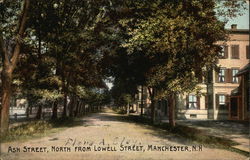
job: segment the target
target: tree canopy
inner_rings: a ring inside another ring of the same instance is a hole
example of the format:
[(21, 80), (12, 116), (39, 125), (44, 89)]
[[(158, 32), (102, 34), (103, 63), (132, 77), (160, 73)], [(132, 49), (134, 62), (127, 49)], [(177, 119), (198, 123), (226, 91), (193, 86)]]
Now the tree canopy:
[[(57, 103), (64, 101), (64, 117), (68, 112), (72, 113), (82, 101), (88, 102), (93, 105), (108, 103), (109, 92), (98, 93), (99, 88), (106, 88), (104, 81), (109, 77), (114, 77), (114, 85), (113, 94), (124, 102), (131, 102), (139, 85), (147, 86), (150, 92), (157, 89), (157, 95), (151, 94), (151, 100), (168, 96), (173, 94), (185, 92), (195, 89), (201, 74), (209, 67), (215, 66), (221, 48), (216, 45), (216, 41), (226, 41), (227, 35), (224, 26), (227, 19), (241, 14), (241, 9), (246, 5), (244, 1), (231, 0), (227, 1), (212, 0), (208, 1), (192, 0), (132, 0), (117, 1), (113, 0), (89, 0), (83, 1), (67, 0), (63, 1), (51, 0), (46, 1), (36, 0), (19, 0), (14, 2), (10, 0), (0, 1), (0, 41), (2, 93), (1, 98), (1, 131), (5, 131), (8, 127), (8, 121), (11, 92), (19, 93), (34, 103), (43, 100), (53, 103), (53, 110), (57, 111)], [(223, 16), (225, 21), (220, 21), (219, 16)], [(68, 105), (68, 98), (71, 99), (72, 104)]]

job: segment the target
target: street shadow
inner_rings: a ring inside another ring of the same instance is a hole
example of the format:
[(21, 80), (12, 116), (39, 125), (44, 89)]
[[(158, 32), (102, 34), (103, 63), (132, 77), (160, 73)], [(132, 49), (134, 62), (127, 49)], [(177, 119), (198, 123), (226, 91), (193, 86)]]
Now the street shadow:
[[(150, 131), (144, 133), (144, 134), (153, 136), (162, 139), (162, 142), (171, 143), (171, 142), (176, 143), (180, 145), (205, 145), (206, 147), (219, 148), (227, 148), (234, 145), (238, 145), (238, 143), (233, 141), (229, 138), (222, 137), (218, 136), (215, 134), (209, 134), (204, 130), (197, 129), (196, 127), (192, 127), (193, 124), (187, 125), (180, 124), (178, 123), (176, 127), (170, 127), (169, 123), (164, 123), (152, 124), (149, 118), (143, 116), (137, 115), (125, 115), (117, 114), (113, 112), (104, 112), (94, 116), (94, 118), (98, 121), (105, 121), (109, 122), (111, 121), (119, 123), (129, 123), (148, 130)], [(200, 122), (202, 124), (207, 122), (203, 121), (203, 122), (204, 123)]]
[(149, 135), (150, 135), (155, 137), (182, 145), (193, 145), (194, 143), (192, 140), (188, 139), (187, 138), (177, 134), (171, 133), (172, 132), (165, 129), (167, 128), (160, 128), (156, 126), (152, 126), (150, 120), (144, 117), (143, 117), (136, 115), (129, 115), (131, 116), (124, 115), (105, 113), (100, 113), (99, 115), (95, 115), (95, 119), (99, 120), (100, 121), (104, 121), (111, 122), (109, 121), (120, 123), (129, 123), (137, 126), (142, 128), (150, 130), (150, 131), (144, 134)]

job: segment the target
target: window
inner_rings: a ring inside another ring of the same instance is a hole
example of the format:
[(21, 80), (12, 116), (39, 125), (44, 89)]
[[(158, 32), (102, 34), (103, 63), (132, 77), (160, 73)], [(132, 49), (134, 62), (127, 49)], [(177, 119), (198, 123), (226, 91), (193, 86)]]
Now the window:
[(222, 48), (221, 52), (219, 53), (219, 57), (222, 59), (227, 59), (228, 57), (228, 46), (221, 45), (220, 47)]
[(222, 49), (220, 53), (219, 54), (220, 57), (223, 58), (225, 57), (225, 46), (220, 46)]
[(227, 110), (228, 109), (227, 106), (228, 108), (227, 103), (229, 100), (229, 96), (224, 94), (216, 94), (216, 108), (220, 110)]
[(224, 95), (219, 95), (219, 109), (226, 109), (226, 96)]
[(188, 98), (188, 108), (191, 109), (196, 109), (197, 107), (197, 97), (194, 95), (189, 95)]
[(219, 103), (220, 107), (221, 105), (225, 105), (225, 95), (219, 95)]
[(234, 59), (239, 59), (239, 45), (232, 45), (231, 48), (231, 58)]
[(218, 81), (221, 82), (225, 82), (225, 69), (220, 69), (219, 75), (218, 78), (219, 78)]
[(238, 83), (238, 78), (239, 77), (235, 76), (238, 72), (240, 70), (236, 69), (232, 69), (232, 82), (234, 83)]

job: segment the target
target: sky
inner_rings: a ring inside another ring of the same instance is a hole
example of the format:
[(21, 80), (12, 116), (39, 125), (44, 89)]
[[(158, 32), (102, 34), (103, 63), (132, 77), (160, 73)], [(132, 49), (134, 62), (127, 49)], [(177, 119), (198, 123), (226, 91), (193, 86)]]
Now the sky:
[[(235, 19), (232, 19), (226, 24), (225, 28), (229, 29), (229, 27), (230, 29), (232, 24), (237, 24), (237, 28), (240, 29), (249, 29), (249, 6), (250, 5), (248, 5), (246, 10), (244, 10), (244, 14), (242, 16), (234, 18)], [(247, 3), (249, 4), (249, 2)]]

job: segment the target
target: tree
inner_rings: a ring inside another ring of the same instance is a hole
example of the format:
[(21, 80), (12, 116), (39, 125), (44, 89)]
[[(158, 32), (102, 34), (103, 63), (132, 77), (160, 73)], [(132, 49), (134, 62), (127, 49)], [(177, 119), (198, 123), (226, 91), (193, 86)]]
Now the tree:
[[(50, 55), (56, 60), (56, 75), (60, 77), (62, 84), (60, 92), (64, 94), (64, 104), (63, 117), (67, 116), (67, 98), (70, 94), (73, 99), (75, 93), (73, 93), (75, 88), (79, 85), (87, 87), (94, 87), (102, 85), (102, 73), (100, 72), (99, 63), (101, 56), (99, 52), (100, 48), (100, 44), (98, 36), (100, 32), (98, 29), (99, 25), (102, 24), (101, 17), (103, 17), (105, 13), (104, 8), (107, 4), (106, 1), (71, 1), (58, 3), (54, 0), (51, 0), (50, 3), (46, 2), (41, 2), (45, 12), (42, 12), (43, 16), (38, 26), (35, 26), (38, 31), (42, 22), (43, 29), (48, 37), (45, 41), (49, 43), (50, 49), (54, 53)], [(49, 21), (52, 25), (45, 29)]]
[[(42, 99), (46, 102), (54, 101), (54, 110), (56, 115), (56, 105), (62, 93), (64, 94), (64, 115), (66, 115), (67, 99), (68, 94), (74, 94), (74, 88), (80, 84), (87, 87), (100, 87), (103, 83), (103, 77), (100, 66), (101, 54), (97, 50), (101, 50), (98, 36), (100, 35), (101, 28), (107, 8), (111, 5), (108, 0), (92, 1), (71, 1), (59, 2), (54, 0), (44, 1), (35, 0), (31, 1), (25, 0), (24, 3), (20, 1), (14, 3), (7, 0), (0, 3), (1, 14), (0, 39), (0, 50), (3, 63), (2, 80), (2, 88), (1, 129), (8, 130), (9, 105), (12, 80), (12, 75), (19, 57), (21, 48), (21, 43), (24, 43), (29, 50), (23, 51), (22, 58), (22, 62), (18, 65), (20, 73), (16, 73), (15, 78), (22, 81), (23, 90), (29, 98), (33, 97), (34, 102)], [(28, 9), (33, 10), (29, 14), (29, 19), (28, 24), (26, 25), (28, 14)], [(25, 71), (25, 66), (35, 70)], [(24, 33), (27, 25), (30, 32)], [(22, 9), (21, 18), (17, 17)], [(25, 73), (25, 77), (21, 77), (21, 73)], [(53, 85), (49, 82), (55, 82)], [(25, 35), (28, 38), (24, 39)]]
[[(30, 0), (24, 0), (23, 6), (21, 10), (20, 18), (18, 20), (16, 19), (11, 19), (14, 17), (8, 17), (13, 15), (9, 15), (7, 10), (9, 9), (16, 14), (20, 10), (16, 8), (19, 8), (11, 5), (17, 5), (18, 7), (18, 1), (13, 4), (10, 4), (14, 2), (6, 1), (0, 3), (1, 13), (1, 21), (5, 21), (4, 24), (7, 24), (7, 27), (12, 27), (10, 28), (15, 30), (15, 32), (13, 33), (9, 33), (9, 35), (4, 31), (5, 27), (1, 25), (0, 32), (0, 52), (2, 60), (3, 67), (1, 75), (2, 84), (1, 101), (0, 126), (1, 132), (5, 132), (8, 130), (9, 122), (9, 111), (11, 94), (12, 76), (14, 70), (17, 64), (23, 39), (25, 36), (25, 31), (26, 27), (25, 27), (28, 17), (28, 13), (30, 4)], [(12, 24), (14, 20), (15, 22), (19, 23), (13, 28)], [(6, 21), (7, 18), (7, 23)]]
[[(100, 64), (101, 58), (100, 49), (101, 39), (98, 37), (100, 32), (97, 28), (103, 23), (100, 19), (105, 13), (103, 12), (103, 8), (106, 4), (105, 3), (88, 1), (78, 1), (58, 2), (54, 0), (44, 2), (38, 0), (34, 0), (32, 3), (32, 10), (34, 14), (31, 15), (28, 23), (30, 36), (34, 39), (31, 43), (33, 48), (32, 54), (26, 54), (27, 58), (25, 63), (31, 63), (30, 59), (33, 59), (35, 67), (35, 76), (32, 77), (34, 81), (28, 81), (24, 82), (24, 90), (29, 91), (33, 94), (32, 90), (37, 89), (42, 91), (39, 93), (51, 93), (51, 97), (56, 99), (48, 99), (49, 101), (53, 101), (53, 113), (52, 117), (56, 118), (57, 105), (62, 93), (64, 103), (63, 116), (67, 117), (67, 101), (68, 97), (75, 99), (76, 95), (76, 89), (78, 85), (86, 87), (102, 87), (103, 81), (102, 82), (103, 76)], [(41, 95), (33, 95), (36, 97), (44, 98), (48, 96), (48, 94), (44, 95), (40, 94)], [(23, 63), (20, 67), (25, 69), (24, 64)], [(55, 82), (50, 86), (51, 82)], [(74, 105), (72, 102), (70, 106)], [(59, 96), (55, 96), (56, 93)], [(29, 75), (33, 72), (27, 74)]]
[[(139, 74), (145, 76), (145, 83), (149, 90), (152, 104), (151, 105), (151, 118), (154, 123), (155, 117), (155, 113), (154, 101), (163, 98), (167, 98), (170, 103), (170, 109), (171, 111), (169, 116), (170, 124), (174, 127), (174, 98), (176, 94), (193, 91), (198, 83), (198, 80), (203, 73), (206, 72), (207, 66), (216, 66), (216, 61), (221, 48), (215, 44), (218, 41), (225, 41), (227, 36), (224, 27), (225, 23), (220, 21), (217, 16), (215, 11), (216, 7), (216, 1), (203, 2), (194, 0), (190, 1), (180, 0), (182, 1), (159, 1), (142, 3), (136, 7), (127, 8), (136, 16), (134, 16), (120, 20), (120, 24), (125, 27), (128, 35), (128, 37), (122, 44), (123, 47), (127, 49), (128, 54), (134, 54), (143, 53), (142, 58), (148, 60), (150, 65), (146, 67), (148, 69), (143, 74)], [(234, 8), (234, 14), (239, 10), (242, 3), (234, 0), (221, 4), (226, 7), (239, 6)], [(148, 8), (143, 10), (141, 6), (150, 6), (150, 13), (146, 12)], [(226, 14), (227, 10), (222, 12)]]

